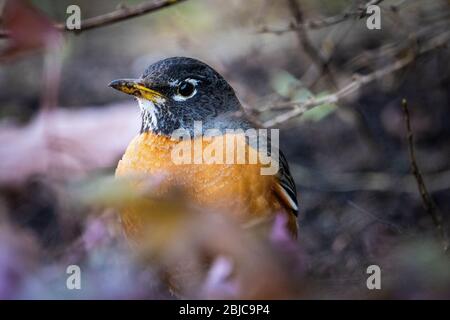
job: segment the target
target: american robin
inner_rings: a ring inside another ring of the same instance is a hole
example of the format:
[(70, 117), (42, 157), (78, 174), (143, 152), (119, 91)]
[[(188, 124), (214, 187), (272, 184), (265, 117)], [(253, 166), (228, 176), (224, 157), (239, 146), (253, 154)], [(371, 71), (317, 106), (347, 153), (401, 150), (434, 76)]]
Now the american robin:
[[(190, 200), (201, 206), (216, 210), (237, 218), (241, 223), (246, 224), (272, 219), (278, 214), (286, 214), (286, 226), (295, 238), (297, 231), (297, 217), (298, 207), (295, 184), (289, 170), (286, 159), (281, 151), (271, 153), (271, 157), (277, 156), (275, 160), (279, 170), (273, 174), (262, 174), (261, 170), (266, 164), (259, 160), (253, 163), (238, 161), (237, 151), (229, 158), (233, 161), (208, 161), (206, 154), (217, 160), (218, 150), (224, 146), (224, 153), (241, 146), (245, 148), (244, 157), (250, 157), (261, 154), (261, 149), (244, 134), (247, 130), (258, 129), (246, 115), (233, 89), (221, 75), (208, 65), (195, 59), (183, 57), (173, 57), (156, 62), (147, 68), (141, 78), (116, 80), (109, 84), (112, 88), (136, 97), (141, 110), (142, 122), (140, 133), (132, 140), (117, 167), (116, 176), (121, 177), (139, 174), (164, 176), (156, 192), (163, 196), (174, 186), (183, 188)], [(126, 230), (131, 233), (138, 228), (140, 219), (133, 210), (123, 210), (122, 219)], [(187, 150), (187, 161), (181, 163), (173, 157), (180, 150)], [(188, 134), (188, 138), (174, 139), (174, 133), (181, 130)], [(200, 148), (200, 157), (196, 152), (195, 146)]]

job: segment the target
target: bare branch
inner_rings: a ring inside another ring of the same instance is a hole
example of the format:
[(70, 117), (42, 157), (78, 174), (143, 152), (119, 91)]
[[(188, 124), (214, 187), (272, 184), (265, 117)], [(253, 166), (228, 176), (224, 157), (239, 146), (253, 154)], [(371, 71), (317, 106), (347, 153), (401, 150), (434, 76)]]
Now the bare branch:
[(262, 28), (256, 32), (263, 34), (271, 34), (280, 35), (288, 32), (292, 32), (296, 31), (300, 28), (309, 29), (313, 30), (316, 29), (320, 29), (332, 26), (338, 24), (347, 20), (353, 16), (349, 13), (344, 13), (338, 15), (325, 18), (321, 19), (311, 20), (304, 22), (301, 26), (297, 24), (292, 24), (286, 28), (281, 28), (277, 29), (266, 26), (260, 27)]
[[(79, 33), (85, 31), (109, 25), (149, 13), (183, 2), (187, 0), (156, 0), (152, 1), (144, 2), (134, 6), (128, 7), (122, 7), (114, 11), (101, 15), (83, 20), (81, 23), (81, 30), (67, 30), (65, 23), (59, 23), (54, 26), (59, 30), (62, 31)], [(9, 37), (9, 32), (6, 30), (0, 30), (0, 38), (5, 38)]]
[[(313, 30), (326, 28), (347, 21), (351, 19), (360, 19), (366, 16), (366, 12), (368, 5), (379, 4), (384, 0), (377, 0), (375, 1), (370, 1), (356, 10), (347, 10), (344, 12), (333, 16), (327, 17), (320, 19), (315, 19), (306, 21), (298, 22), (289, 26), (285, 28), (281, 28), (277, 29), (264, 26), (257, 33), (267, 34), (271, 34), (280, 35), (289, 32), (296, 32), (301, 29), (309, 29)], [(390, 10), (398, 10), (398, 5), (392, 5)]]
[[(182, 2), (187, 0), (157, 0), (155, 1), (145, 2), (132, 7), (124, 7), (120, 8), (115, 11), (95, 17), (87, 19), (82, 21), (81, 26), (81, 30), (78, 30), (79, 32), (101, 27), (132, 18), (156, 11)], [(65, 25), (59, 25), (59, 28), (67, 31), (71, 31), (66, 29), (65, 30)]]
[[(401, 175), (385, 172), (338, 172), (325, 170), (322, 168), (314, 168), (306, 167), (293, 163), (290, 166), (294, 178), (300, 187), (327, 192), (363, 192), (367, 191), (416, 194), (415, 177), (411, 174)], [(432, 173), (429, 173), (425, 175), (429, 192), (440, 192), (450, 189), (450, 170)]]
[(450, 38), (450, 32), (445, 32), (433, 38), (422, 45), (421, 49), (414, 53), (410, 51), (407, 55), (402, 58), (397, 60), (393, 63), (366, 75), (355, 75), (354, 80), (344, 87), (333, 94), (318, 98), (312, 98), (304, 102), (297, 102), (293, 101), (280, 104), (265, 109), (265, 111), (279, 109), (277, 108), (291, 107), (292, 109), (273, 118), (264, 123), (264, 127), (271, 127), (300, 116), (305, 112), (317, 106), (325, 104), (335, 104), (343, 98), (351, 94), (356, 92), (365, 85), (392, 73), (404, 68), (415, 60), (416, 56), (421, 55), (438, 48), (447, 45)]
[(402, 107), (404, 115), (406, 125), (409, 154), (411, 170), (414, 176), (417, 183), (418, 189), (421, 196), (423, 205), (425, 209), (430, 216), (436, 228), (439, 237), (443, 243), (444, 251), (448, 251), (448, 241), (444, 229), (442, 220), (442, 216), (439, 211), (435, 203), (429, 193), (418, 165), (416, 159), (413, 134), (410, 121), (410, 115), (406, 99), (403, 99), (402, 103)]
[(413, 55), (409, 55), (382, 69), (376, 71), (367, 75), (355, 75), (353, 81), (335, 93), (319, 98), (312, 98), (303, 103), (288, 102), (284, 105), (289, 105), (293, 106), (293, 109), (274, 118), (264, 123), (264, 126), (269, 127), (282, 123), (299, 116), (311, 109), (320, 105), (327, 104), (334, 104), (343, 98), (359, 90), (362, 86), (385, 76), (403, 68), (413, 61), (414, 61)]
[(297, 25), (299, 27), (297, 30), (297, 34), (299, 41), (303, 48), (305, 52), (309, 57), (316, 65), (320, 72), (326, 75), (333, 86), (337, 87), (337, 83), (330, 68), (329, 64), (329, 60), (326, 59), (318, 49), (316, 49), (308, 35), (306, 30), (304, 27), (304, 22), (303, 13), (299, 3), (295, 0), (288, 0), (288, 3), (293, 15)]

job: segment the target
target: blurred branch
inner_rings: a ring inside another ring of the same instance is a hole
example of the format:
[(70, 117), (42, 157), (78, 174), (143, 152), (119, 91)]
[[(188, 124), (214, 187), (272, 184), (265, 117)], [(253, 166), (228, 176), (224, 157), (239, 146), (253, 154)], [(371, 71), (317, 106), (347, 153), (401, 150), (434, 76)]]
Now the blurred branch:
[[(317, 76), (311, 86), (313, 86), (324, 76), (334, 90), (338, 89), (338, 84), (333, 71), (332, 58), (333, 54), (331, 53), (327, 56), (323, 53), (321, 49), (315, 47), (310, 37), (306, 28), (304, 28), (304, 16), (302, 8), (298, 0), (288, 0), (288, 4), (296, 22), (299, 27), (296, 32), (299, 42), (310, 59), (314, 64), (317, 70)], [(348, 107), (344, 105), (345, 113), (351, 117), (349, 117), (361, 133), (369, 146), (373, 147), (375, 144), (365, 119), (358, 109)], [(366, 4), (364, 8), (368, 6), (370, 4)]]
[[(187, 0), (157, 0), (142, 3), (135, 6), (129, 7), (123, 7), (111, 12), (91, 18), (83, 20), (81, 23), (81, 30), (76, 30), (74, 31), (79, 32), (105, 26), (139, 16), (159, 10), (164, 8), (170, 6), (180, 3)], [(58, 27), (63, 30), (72, 31), (65, 29), (65, 25), (60, 24)]]
[(318, 98), (309, 98), (305, 103), (289, 102), (277, 106), (292, 106), (293, 109), (276, 117), (265, 122), (264, 127), (270, 127), (285, 122), (301, 115), (307, 111), (315, 107), (326, 104), (335, 104), (343, 98), (359, 90), (362, 86), (374, 81), (403, 68), (413, 61), (414, 61), (413, 55), (409, 55), (404, 58), (399, 60), (394, 63), (367, 75), (355, 75), (353, 81), (343, 88), (332, 94)]
[(412, 47), (416, 47), (419, 39), (427, 39), (420, 42), (425, 42), (430, 39), (430, 35), (437, 34), (436, 30), (441, 30), (441, 32), (449, 29), (449, 22), (450, 14), (446, 13), (435, 19), (438, 21), (425, 26), (406, 37), (406, 39), (397, 43), (389, 43), (374, 49), (366, 50), (361, 54), (353, 58), (342, 66), (344, 70), (366, 68), (369, 66), (378, 64), (379, 59), (381, 58), (385, 60), (394, 60), (399, 53), (407, 50)]
[[(415, 194), (417, 190), (414, 184), (415, 179), (413, 175), (399, 175), (383, 172), (358, 172), (346, 173), (325, 171), (318, 169), (308, 168), (292, 163), (290, 165), (295, 181), (298, 181), (298, 185), (304, 189), (318, 190), (322, 192), (352, 192), (359, 191), (386, 192)], [(443, 171), (441, 172), (426, 174), (425, 177), (428, 182), (428, 190), (431, 192), (437, 192), (450, 189), (450, 171)]]
[(404, 115), (406, 125), (409, 154), (411, 170), (415, 178), (422, 199), (423, 205), (425, 209), (430, 216), (437, 230), (438, 234), (443, 244), (445, 252), (448, 250), (448, 241), (443, 227), (442, 216), (437, 207), (435, 203), (429, 193), (418, 165), (417, 162), (415, 153), (414, 140), (410, 119), (410, 115), (406, 99), (403, 99), (402, 103), (402, 107)]
[(298, 27), (296, 31), (299, 41), (303, 48), (305, 52), (309, 57), (317, 66), (320, 72), (325, 74), (333, 85), (337, 88), (337, 83), (330, 68), (329, 64), (329, 60), (324, 57), (320, 51), (321, 50), (316, 49), (308, 35), (306, 30), (304, 26), (304, 21), (303, 12), (299, 3), (297, 0), (288, 0), (289, 6)]
[[(297, 21), (286, 28), (281, 29), (277, 29), (264, 26), (257, 33), (267, 34), (271, 34), (280, 35), (288, 32), (292, 32), (297, 31), (303, 29), (320, 29), (329, 27), (343, 22), (353, 18), (360, 19), (366, 16), (367, 7), (370, 5), (377, 5), (384, 1), (382, 0), (373, 0), (356, 9), (357, 10), (350, 9), (340, 14), (324, 18), (305, 21)], [(400, 4), (396, 5), (393, 5), (389, 8), (394, 11), (397, 11)]]
[(297, 24), (292, 24), (286, 28), (281, 29), (277, 29), (265, 26), (263, 26), (259, 31), (258, 29), (258, 33), (265, 34), (271, 34), (280, 35), (288, 32), (292, 32), (296, 31), (300, 28), (311, 29), (320, 29), (335, 25), (347, 20), (351, 17), (350, 13), (344, 13), (339, 15), (328, 17), (323, 19), (311, 20), (304, 22), (301, 26)]
[[(81, 30), (67, 30), (65, 23), (59, 23), (54, 26), (60, 31), (73, 32), (77, 33), (105, 26), (129, 19), (159, 10), (182, 2), (187, 0), (155, 0), (153, 1), (144, 2), (134, 6), (126, 7), (122, 7), (114, 11), (101, 15), (83, 20), (81, 21)], [(10, 33), (6, 30), (0, 30), (0, 38), (7, 38)]]
[(416, 52), (409, 51), (404, 57), (397, 60), (393, 63), (366, 75), (354, 75), (354, 80), (346, 86), (332, 94), (317, 98), (311, 98), (304, 102), (292, 101), (265, 108), (256, 112), (271, 111), (288, 107), (292, 109), (265, 122), (264, 127), (270, 127), (279, 124), (300, 116), (305, 112), (315, 107), (326, 104), (335, 104), (343, 98), (358, 91), (365, 85), (392, 73), (404, 68), (411, 63), (415, 61), (416, 57), (438, 48), (448, 45), (448, 41), (450, 40), (450, 32), (444, 32), (423, 44)]
[(373, 213), (356, 204), (356, 203), (348, 199), (347, 203), (352, 207), (358, 211), (372, 218), (374, 222), (377, 222), (387, 226), (394, 231), (400, 233), (404, 233), (403, 228), (396, 224), (386, 219), (384, 219)]

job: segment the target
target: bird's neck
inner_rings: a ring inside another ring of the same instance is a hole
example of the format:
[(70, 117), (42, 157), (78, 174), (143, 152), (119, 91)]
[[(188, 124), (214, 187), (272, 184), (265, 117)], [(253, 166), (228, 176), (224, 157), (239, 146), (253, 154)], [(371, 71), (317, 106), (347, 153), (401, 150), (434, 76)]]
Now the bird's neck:
[(156, 105), (152, 102), (147, 100), (137, 98), (140, 107), (141, 113), (141, 133), (148, 132), (154, 133), (158, 135), (162, 135), (169, 136), (180, 126), (178, 121), (168, 109), (164, 104)]
[(172, 137), (176, 130), (182, 129), (192, 137), (208, 134), (212, 130), (219, 131), (223, 134), (228, 130), (242, 129), (246, 130), (254, 127), (247, 119), (244, 114), (242, 108), (238, 108), (219, 114), (215, 114), (209, 118), (199, 119), (194, 118), (188, 114), (175, 116), (165, 105), (156, 105), (150, 101), (142, 99), (138, 99), (139, 104), (141, 111), (141, 133), (147, 132), (168, 137)]

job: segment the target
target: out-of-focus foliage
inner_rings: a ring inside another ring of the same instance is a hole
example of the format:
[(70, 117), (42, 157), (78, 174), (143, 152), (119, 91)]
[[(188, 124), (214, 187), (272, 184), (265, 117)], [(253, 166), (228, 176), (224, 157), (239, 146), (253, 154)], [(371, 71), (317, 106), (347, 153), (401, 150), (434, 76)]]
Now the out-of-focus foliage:
[[(304, 103), (310, 99), (316, 99), (321, 98), (327, 95), (327, 92), (325, 92), (315, 95), (309, 90), (305, 88), (301, 81), (285, 71), (275, 74), (272, 80), (272, 85), (274, 89), (280, 96), (299, 103)], [(305, 112), (301, 119), (304, 120), (319, 121), (336, 110), (337, 106), (334, 104), (323, 104)]]

